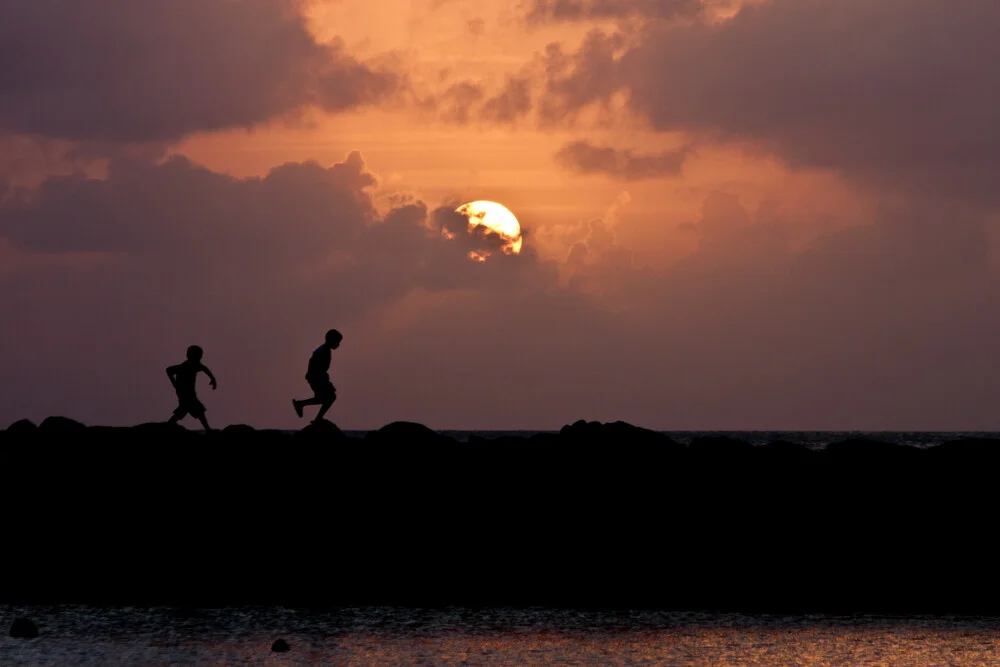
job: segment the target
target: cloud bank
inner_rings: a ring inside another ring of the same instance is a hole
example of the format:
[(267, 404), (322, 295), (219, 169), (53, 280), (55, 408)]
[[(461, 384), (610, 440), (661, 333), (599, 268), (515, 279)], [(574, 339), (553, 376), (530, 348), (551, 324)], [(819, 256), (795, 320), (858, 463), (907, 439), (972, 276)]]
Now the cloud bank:
[(171, 142), (192, 133), (253, 126), (312, 105), (333, 112), (377, 102), (401, 86), (400, 75), (366, 65), (347, 53), (342, 43), (318, 43), (309, 31), (300, 2), (281, 0), (119, 0), (10, 0), (0, 3), (0, 53), (7, 64), (0, 76), (0, 133), (36, 135), (78, 141)]

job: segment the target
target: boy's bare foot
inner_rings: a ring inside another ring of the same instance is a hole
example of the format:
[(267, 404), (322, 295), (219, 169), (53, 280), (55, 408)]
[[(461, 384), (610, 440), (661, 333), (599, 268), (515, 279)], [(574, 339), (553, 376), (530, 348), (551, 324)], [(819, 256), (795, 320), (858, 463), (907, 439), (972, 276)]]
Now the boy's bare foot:
[(297, 400), (293, 399), (293, 406), (298, 417), (301, 418), (303, 417), (303, 412), (301, 404)]

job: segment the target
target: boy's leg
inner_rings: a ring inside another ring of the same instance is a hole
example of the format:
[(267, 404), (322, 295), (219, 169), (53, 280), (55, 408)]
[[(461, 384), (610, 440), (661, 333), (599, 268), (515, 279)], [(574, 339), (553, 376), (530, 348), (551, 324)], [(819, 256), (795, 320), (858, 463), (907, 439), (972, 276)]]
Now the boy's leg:
[(314, 420), (316, 422), (322, 421), (325, 415), (332, 405), (335, 400), (335, 397), (329, 398), (324, 401), (321, 408), (318, 412)]
[(324, 399), (316, 397), (308, 399), (295, 401), (298, 405), (303, 407), (315, 405), (321, 405), (325, 403)]
[(176, 408), (171, 417), (167, 423), (172, 425), (177, 423), (187, 415), (187, 410), (181, 405)]
[(212, 430), (207, 421), (205, 414), (199, 414), (198, 418), (205, 430), (207, 432)]
[(318, 412), (314, 421), (317, 422), (321, 421), (336, 399), (336, 391), (332, 383), (328, 383), (325, 387), (322, 388), (322, 392), (317, 392), (317, 399), (321, 402), (322, 406)]

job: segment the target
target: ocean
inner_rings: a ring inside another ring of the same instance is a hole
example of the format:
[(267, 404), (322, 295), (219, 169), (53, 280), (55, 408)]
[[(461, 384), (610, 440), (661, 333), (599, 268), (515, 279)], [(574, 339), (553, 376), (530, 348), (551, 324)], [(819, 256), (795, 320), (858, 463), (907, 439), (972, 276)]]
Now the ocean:
[[(813, 449), (821, 449), (828, 444), (855, 438), (876, 440), (921, 448), (931, 447), (960, 438), (981, 438), (1000, 439), (1000, 432), (971, 431), (710, 431), (658, 431), (678, 442), (686, 445), (696, 438), (705, 437), (728, 437), (745, 441), (754, 445), (761, 445), (780, 440), (803, 445)], [(520, 430), (436, 430), (441, 434), (465, 443), (473, 435), (489, 439), (501, 437), (527, 437), (547, 433), (555, 434), (560, 431)], [(350, 437), (363, 437), (369, 431), (355, 430), (343, 430)]]
[[(188, 611), (154, 608), (23, 607), (16, 611), (37, 621), (42, 635), (34, 640), (0, 639), (0, 665), (317, 665), (637, 665), (729, 667), (758, 665), (819, 666), (887, 665), (892, 667), (958, 665), (965, 667), (1000, 664), (1000, 618), (972, 617), (776, 616), (730, 614), (538, 609), (409, 609), (385, 607), (330, 610), (263, 609), (253, 608)], [(287, 653), (272, 653), (271, 644), (280, 637), (291, 647)], [(1, 616), (9, 623), (12, 609)]]

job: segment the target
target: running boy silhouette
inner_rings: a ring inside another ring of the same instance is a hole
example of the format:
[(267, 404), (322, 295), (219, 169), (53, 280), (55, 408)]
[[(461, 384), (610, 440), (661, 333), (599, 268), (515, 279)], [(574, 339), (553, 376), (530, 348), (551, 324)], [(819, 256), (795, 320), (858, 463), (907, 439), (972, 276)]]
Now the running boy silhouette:
[(310, 399), (300, 400), (293, 399), (293, 406), (297, 415), (303, 418), (303, 407), (307, 406), (318, 405), (322, 406), (313, 422), (314, 423), (321, 421), (336, 399), (336, 391), (329, 377), (329, 369), (331, 361), (331, 352), (339, 347), (342, 337), (339, 331), (332, 329), (326, 333), (325, 343), (316, 349), (311, 356), (305, 378), (314, 392), (314, 397)]
[(189, 414), (199, 420), (207, 432), (211, 430), (205, 416), (206, 408), (196, 396), (196, 377), (199, 372), (203, 372), (209, 377), (211, 389), (215, 390), (217, 386), (216, 379), (210, 370), (200, 362), (204, 351), (198, 346), (190, 346), (187, 350), (187, 360), (177, 365), (170, 366), (166, 370), (168, 376), (177, 393), (179, 404), (168, 423), (174, 424)]

